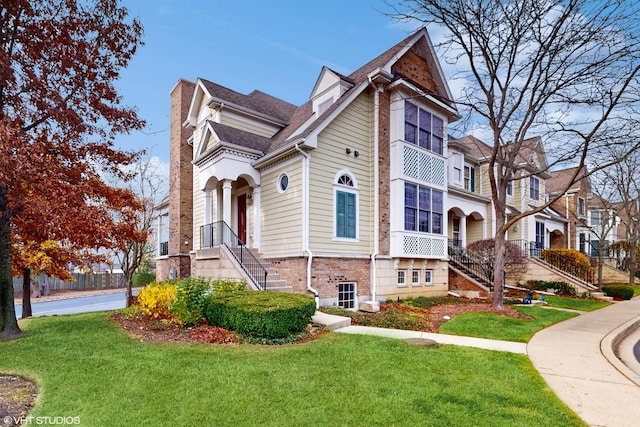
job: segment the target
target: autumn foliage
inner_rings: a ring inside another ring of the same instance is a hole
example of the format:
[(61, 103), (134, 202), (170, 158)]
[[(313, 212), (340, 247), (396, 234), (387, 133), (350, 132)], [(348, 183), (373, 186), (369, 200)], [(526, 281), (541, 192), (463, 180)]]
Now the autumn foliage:
[[(98, 249), (120, 247), (125, 241), (147, 238), (137, 233), (134, 220), (141, 204), (131, 191), (109, 186), (102, 177), (113, 175), (126, 179), (122, 166), (134, 162), (139, 153), (119, 151), (113, 144), (117, 134), (142, 128), (144, 124), (134, 109), (124, 105), (113, 84), (141, 44), (142, 28), (137, 20), (128, 18), (126, 9), (119, 6), (116, 0), (79, 1), (75, 0), (49, 0), (39, 1), (17, 0), (0, 4), (0, 335), (19, 333), (13, 306), (11, 270), (45, 266), (50, 274), (65, 274), (60, 270), (62, 262), (79, 260), (85, 255)], [(122, 220), (116, 221), (113, 211), (119, 212)]]

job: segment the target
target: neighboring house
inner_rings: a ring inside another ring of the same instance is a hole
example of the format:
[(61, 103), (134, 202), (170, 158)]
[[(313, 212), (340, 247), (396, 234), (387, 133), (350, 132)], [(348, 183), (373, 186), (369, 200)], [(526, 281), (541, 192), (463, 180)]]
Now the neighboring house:
[[(538, 136), (524, 141), (516, 159), (517, 163), (516, 171), (507, 189), (507, 218), (543, 205), (546, 201), (545, 182), (551, 177), (542, 143)], [(450, 145), (460, 152), (464, 152), (464, 184), (468, 189), (466, 177), (473, 177), (473, 195), (478, 202), (475, 218), (485, 217), (483, 233), (473, 232), (473, 238), (467, 238), (467, 242), (496, 236), (495, 210), (491, 196), (491, 190), (489, 176), (489, 163), (493, 148), (474, 136), (465, 136), (454, 141), (450, 141)], [(508, 230), (506, 238), (528, 248), (537, 249), (560, 247), (565, 231), (566, 218), (550, 206), (536, 214), (523, 218)], [(450, 183), (450, 189), (456, 179), (458, 165), (462, 163), (458, 154), (453, 154), (454, 159), (450, 168), (454, 177)], [(480, 201), (486, 204), (485, 212), (481, 211)], [(481, 229), (480, 224), (473, 229)], [(467, 204), (471, 198), (466, 197)]]
[[(591, 191), (590, 181), (584, 168), (573, 167), (551, 172), (551, 178), (546, 180), (545, 183), (549, 197), (560, 197), (551, 205), (557, 212), (561, 212), (567, 220), (564, 238), (559, 247), (574, 249), (578, 250), (584, 253), (588, 253), (588, 244), (590, 237), (588, 202), (592, 196)], [(569, 186), (572, 181), (576, 182)], [(560, 193), (565, 189), (564, 193)]]
[(614, 203), (607, 201), (596, 195), (588, 200), (588, 216), (586, 226), (587, 230), (585, 238), (584, 247), (581, 251), (592, 257), (597, 258), (602, 248), (604, 257), (614, 256), (609, 251), (609, 246), (615, 243), (626, 239), (626, 228), (621, 221), (620, 216), (623, 211), (621, 203)]
[[(178, 276), (245, 277), (256, 287), (272, 287), (315, 295), (319, 304), (357, 308), (360, 301), (420, 295), (446, 295), (448, 288), (448, 256), (447, 252), (449, 191), (478, 199), (477, 208), (464, 205), (455, 213), (477, 220), (485, 219), (487, 199), (474, 196), (476, 175), (463, 181), (460, 189), (447, 183), (448, 160), (447, 126), (459, 117), (427, 32), (421, 29), (346, 77), (324, 66), (307, 102), (298, 107), (257, 90), (245, 95), (203, 79), (193, 83), (181, 79), (171, 93), (171, 181), (169, 201), (169, 238), (167, 255), (157, 259), (157, 273), (160, 280), (172, 271)], [(248, 259), (247, 248), (265, 268), (266, 285), (254, 270), (255, 262)], [(486, 232), (466, 221), (467, 235), (487, 236)]]
[(470, 136), (459, 140), (450, 136), (448, 145), (449, 151), (448, 159), (449, 163), (448, 172), (449, 176), (448, 189), (448, 223), (450, 246), (463, 248), (472, 242), (493, 237), (487, 220), (492, 214), (488, 211), (492, 209), (490, 194), (482, 194), (483, 184), (481, 170), (482, 163), (478, 158), (473, 156), (467, 143)]

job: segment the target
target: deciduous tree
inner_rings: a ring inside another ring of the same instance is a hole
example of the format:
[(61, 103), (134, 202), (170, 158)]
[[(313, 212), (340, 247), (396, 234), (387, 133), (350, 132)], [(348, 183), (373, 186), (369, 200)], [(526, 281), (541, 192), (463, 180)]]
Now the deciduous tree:
[(0, 4), (0, 336), (20, 333), (15, 316), (11, 270), (12, 260), (11, 247), (12, 237), (18, 242), (54, 240), (74, 248), (111, 247), (136, 232), (129, 224), (116, 222), (111, 214), (115, 209), (130, 218), (134, 218), (140, 203), (132, 192), (107, 185), (102, 178), (105, 171), (125, 178), (120, 165), (136, 161), (137, 153), (125, 152), (114, 147), (114, 135), (144, 127), (135, 110), (124, 105), (113, 84), (141, 44), (142, 28), (137, 19), (132, 19), (116, 0), (98, 0), (91, 2), (72, 0), (16, 0)]
[[(495, 282), (493, 305), (501, 308), (503, 304), (503, 273), (505, 262), (505, 239), (507, 230), (523, 218), (541, 211), (552, 203), (554, 198), (532, 209), (507, 217), (507, 187), (509, 180), (516, 176), (517, 158), (529, 137), (540, 136), (551, 159), (547, 167), (569, 162), (577, 166), (575, 175), (557, 197), (583, 176), (578, 174), (591, 151), (605, 145), (632, 142), (624, 149), (627, 153), (637, 147), (632, 137), (637, 131), (638, 75), (640, 71), (640, 46), (637, 29), (638, 3), (618, 0), (388, 0), (394, 8), (392, 15), (401, 20), (413, 20), (443, 29), (441, 51), (448, 62), (457, 64), (456, 84), (464, 88), (456, 101), (467, 120), (463, 121), (468, 127), (481, 128), (493, 150), (489, 157), (488, 176), (493, 204), (496, 231)], [(528, 180), (531, 174), (521, 174), (517, 178)]]

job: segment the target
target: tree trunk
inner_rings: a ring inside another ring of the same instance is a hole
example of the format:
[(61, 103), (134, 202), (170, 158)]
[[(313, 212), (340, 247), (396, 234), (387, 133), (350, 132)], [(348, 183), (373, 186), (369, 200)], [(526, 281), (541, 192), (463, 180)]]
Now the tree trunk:
[[(636, 261), (637, 251), (637, 246), (638, 240), (636, 236), (635, 238), (631, 239), (629, 247), (629, 264), (628, 268), (629, 278), (629, 285), (631, 286), (635, 285), (635, 277), (637, 265), (637, 259)], [(637, 230), (634, 230), (634, 235), (637, 236)]]
[(497, 232), (495, 237), (494, 248), (495, 252), (494, 256), (493, 279), (494, 287), (493, 302), (492, 306), (500, 309), (504, 307), (504, 284), (505, 261), (506, 263), (505, 254), (505, 232)]
[(21, 333), (18, 325), (15, 312), (14, 297), (12, 278), (12, 259), (11, 248), (10, 225), (10, 214), (8, 210), (6, 194), (7, 190), (6, 185), (0, 185), (0, 337), (7, 337)]
[(22, 311), (21, 318), (24, 319), (32, 316), (31, 297), (31, 271), (28, 267), (23, 270), (23, 286), (22, 307)]
[(126, 300), (126, 307), (130, 307), (132, 303), (132, 285), (131, 280), (127, 280)]
[(598, 250), (598, 265), (597, 270), (598, 276), (597, 281), (598, 285), (598, 289), (601, 290), (602, 289), (603, 273), (603, 259), (604, 257), (602, 251), (602, 242), (600, 242)]

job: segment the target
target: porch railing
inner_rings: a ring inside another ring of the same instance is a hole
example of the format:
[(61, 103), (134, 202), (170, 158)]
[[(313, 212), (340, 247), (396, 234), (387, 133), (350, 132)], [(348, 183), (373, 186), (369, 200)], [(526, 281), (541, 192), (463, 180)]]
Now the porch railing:
[(168, 255), (168, 247), (169, 243), (168, 241), (166, 242), (161, 242), (160, 245), (159, 252), (159, 256), (164, 256)]
[(462, 246), (462, 242), (457, 240), (449, 240), (448, 251), (450, 264), (477, 280), (488, 287), (491, 292), (493, 289), (493, 267), (490, 262), (470, 253)]
[(591, 286), (594, 280), (593, 273), (590, 267), (579, 265), (569, 256), (545, 250), (539, 242), (522, 240), (510, 240), (509, 242), (518, 246), (521, 250), (523, 255), (537, 259)]
[(204, 249), (223, 245), (226, 246), (257, 288), (265, 291), (268, 271), (265, 268), (230, 227), (223, 221), (219, 221), (214, 223), (204, 225), (200, 227), (200, 247)]

